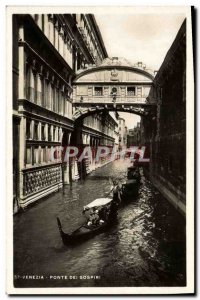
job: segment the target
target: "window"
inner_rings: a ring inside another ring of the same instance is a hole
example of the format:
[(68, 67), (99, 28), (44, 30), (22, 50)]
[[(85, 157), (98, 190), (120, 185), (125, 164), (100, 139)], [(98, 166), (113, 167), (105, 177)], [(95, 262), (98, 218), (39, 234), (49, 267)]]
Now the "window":
[(26, 165), (31, 165), (32, 163), (32, 151), (31, 147), (28, 147), (26, 150)]
[(39, 75), (38, 74), (37, 81), (37, 96), (36, 103), (40, 105), (45, 106), (43, 105), (44, 99), (43, 100), (44, 95), (44, 81), (43, 76)]
[(47, 161), (47, 162), (51, 162), (51, 154), (52, 150), (51, 147), (48, 147)]
[(65, 101), (65, 106), (64, 104), (65, 110), (65, 116), (68, 117), (68, 103), (67, 99), (63, 100)]
[(59, 91), (56, 87), (55, 94), (55, 98), (54, 102), (55, 100), (55, 106), (57, 114), (59, 111)]
[(26, 82), (27, 87), (26, 92), (27, 99), (33, 102), (34, 102), (35, 94), (35, 77), (33, 71), (34, 70), (30, 67), (27, 67)]
[(38, 156), (37, 163), (39, 163), (40, 165), (41, 161), (41, 148), (39, 146), (37, 150), (38, 154), (37, 152)]
[(56, 141), (56, 129), (57, 128), (53, 127), (53, 141)]
[(37, 164), (38, 162), (38, 149), (36, 148), (34, 148), (34, 164)]
[(53, 106), (53, 111), (56, 112), (56, 104), (57, 100), (56, 96), (57, 96), (56, 91), (53, 86), (52, 88), (52, 92)]
[(43, 156), (43, 161), (42, 162), (46, 163), (47, 161), (47, 152), (46, 147), (44, 147), (42, 148)]
[(52, 140), (51, 129), (50, 124), (48, 127), (48, 141), (51, 141)]
[(37, 103), (38, 96), (37, 92), (38, 86), (38, 74), (34, 74), (33, 77), (34, 75), (34, 103)]
[(103, 94), (103, 88), (101, 87), (95, 87), (94, 90), (95, 96), (102, 96)]
[(38, 124), (36, 124), (38, 123), (34, 124), (34, 140), (38, 140)]
[(59, 95), (59, 114), (63, 115), (63, 105), (64, 107), (63, 103), (64, 99), (63, 94), (63, 92), (60, 92)]
[(43, 79), (42, 92), (42, 100), (41, 98), (42, 102), (41, 103), (43, 107), (46, 107), (46, 100), (48, 96), (48, 84), (46, 79)]
[(46, 153), (46, 149), (44, 146), (42, 149), (42, 156), (41, 163), (45, 162), (44, 163), (46, 162), (46, 155), (47, 157)]
[(127, 96), (135, 96), (135, 87), (127, 87)]
[(31, 130), (30, 132), (31, 123), (30, 120), (27, 120), (26, 127), (26, 138), (28, 141), (31, 137), (31, 133), (30, 135)]
[(81, 69), (81, 56), (78, 52), (77, 59), (77, 70)]
[(41, 139), (44, 140), (45, 140), (45, 126), (43, 123), (41, 126)]

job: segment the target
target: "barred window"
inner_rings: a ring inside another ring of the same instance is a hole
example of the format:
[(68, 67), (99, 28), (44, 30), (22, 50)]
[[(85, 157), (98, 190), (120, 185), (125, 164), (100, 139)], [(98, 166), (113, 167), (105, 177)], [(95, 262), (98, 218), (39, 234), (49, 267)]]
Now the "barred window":
[(103, 94), (103, 88), (101, 87), (96, 87), (94, 88), (95, 96), (102, 96)]
[(130, 96), (135, 96), (135, 87), (127, 87), (127, 95)]

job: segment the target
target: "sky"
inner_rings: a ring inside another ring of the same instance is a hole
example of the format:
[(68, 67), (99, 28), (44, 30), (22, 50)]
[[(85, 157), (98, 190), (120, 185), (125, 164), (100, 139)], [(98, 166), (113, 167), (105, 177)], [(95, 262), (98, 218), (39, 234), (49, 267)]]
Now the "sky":
[[(97, 14), (95, 17), (103, 38), (104, 43), (109, 57), (123, 57), (133, 64), (140, 61), (146, 64), (146, 68), (154, 71), (159, 69), (169, 49), (172, 44), (185, 17), (183, 14), (168, 14), (149, 14), (148, 15), (142, 14), (122, 14), (124, 15), (116, 14), (103, 15)], [(140, 121), (140, 117), (132, 114), (124, 113), (120, 113), (121, 117), (125, 118), (127, 127), (132, 128)]]

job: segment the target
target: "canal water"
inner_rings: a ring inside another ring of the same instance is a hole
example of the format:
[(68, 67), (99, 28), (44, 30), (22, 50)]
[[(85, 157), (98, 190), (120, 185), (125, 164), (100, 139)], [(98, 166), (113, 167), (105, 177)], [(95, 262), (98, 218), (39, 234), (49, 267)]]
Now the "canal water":
[(118, 222), (107, 231), (75, 246), (66, 247), (62, 243), (57, 226), (56, 217), (60, 217), (64, 230), (69, 233), (80, 226), (84, 220), (81, 214), (83, 206), (97, 198), (106, 196), (110, 189), (110, 177), (122, 180), (125, 176), (127, 167), (131, 164), (127, 161), (115, 161), (91, 173), (85, 181), (73, 183), (72, 188), (68, 186), (38, 203), (24, 212), (14, 216), (14, 281), (15, 287), (111, 287), (120, 286), (124, 287), (133, 286), (185, 286), (186, 279), (185, 220), (163, 197), (142, 174), (142, 178), (138, 196), (121, 207), (118, 216)]

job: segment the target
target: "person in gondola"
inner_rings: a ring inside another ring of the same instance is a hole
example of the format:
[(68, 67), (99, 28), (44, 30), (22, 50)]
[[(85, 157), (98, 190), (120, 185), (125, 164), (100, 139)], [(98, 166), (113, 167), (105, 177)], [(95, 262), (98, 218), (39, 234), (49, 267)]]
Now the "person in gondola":
[(94, 213), (93, 209), (88, 209), (87, 207), (86, 210), (85, 209), (84, 214), (86, 218), (86, 223), (89, 227), (90, 226), (94, 225)]
[(106, 207), (102, 207), (99, 211), (99, 219), (100, 219), (99, 221), (102, 225), (105, 221), (106, 219), (107, 221), (107, 208)]
[(99, 216), (99, 212), (100, 211), (96, 210), (94, 212), (93, 220), (93, 224), (97, 226), (98, 224), (99, 226), (99, 220), (100, 220)]
[(84, 207), (84, 208), (83, 212), (82, 212), (86, 220), (87, 222), (88, 220), (91, 212), (90, 209), (88, 207)]
[(120, 188), (117, 182), (118, 181), (113, 181), (113, 200), (111, 202), (108, 216), (108, 220), (110, 221), (115, 220), (117, 216), (117, 212), (120, 204), (121, 202)]

